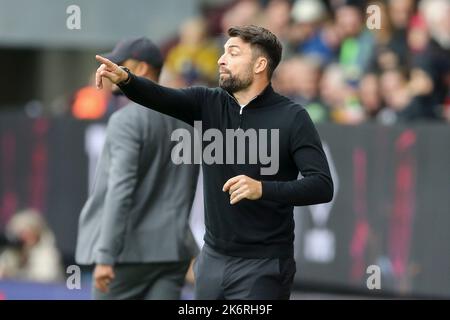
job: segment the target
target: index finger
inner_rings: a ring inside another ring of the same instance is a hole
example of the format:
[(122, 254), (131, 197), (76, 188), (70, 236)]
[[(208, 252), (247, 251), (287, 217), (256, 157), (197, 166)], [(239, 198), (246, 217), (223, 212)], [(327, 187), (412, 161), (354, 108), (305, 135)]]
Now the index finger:
[(229, 179), (224, 185), (222, 190), (225, 192), (235, 183), (239, 180), (241, 176), (236, 176), (234, 177)]
[(113, 67), (116, 65), (108, 59), (103, 57), (99, 55), (96, 55), (96, 60), (99, 61), (99, 62), (104, 64), (109, 67)]

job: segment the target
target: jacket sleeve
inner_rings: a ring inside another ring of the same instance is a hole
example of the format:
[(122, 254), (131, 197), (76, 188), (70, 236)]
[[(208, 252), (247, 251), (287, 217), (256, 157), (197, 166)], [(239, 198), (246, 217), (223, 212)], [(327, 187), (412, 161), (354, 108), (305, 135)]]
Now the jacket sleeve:
[(183, 121), (191, 125), (197, 120), (201, 120), (201, 107), (204, 102), (205, 94), (207, 91), (207, 87), (191, 87), (183, 89), (175, 89), (162, 86), (150, 80), (130, 73), (130, 79), (128, 83), (119, 86), (123, 93), (131, 100), (139, 104)]
[(113, 265), (117, 257), (123, 248), (127, 222), (128, 217), (137, 180), (139, 158), (140, 142), (138, 125), (140, 121), (129, 113), (115, 113), (110, 119), (107, 129), (108, 148), (110, 162), (109, 169), (109, 177), (107, 183), (107, 188), (101, 221), (99, 245), (95, 258), (95, 263), (102, 264)]
[(262, 199), (274, 201), (295, 206), (302, 206), (323, 203), (331, 201), (333, 197), (333, 184), (326, 156), (323, 150), (319, 136), (306, 110), (303, 110), (297, 114), (294, 124), (296, 124), (291, 130), (290, 143), (291, 147), (290, 151), (297, 166), (303, 178), (292, 181), (262, 181)]

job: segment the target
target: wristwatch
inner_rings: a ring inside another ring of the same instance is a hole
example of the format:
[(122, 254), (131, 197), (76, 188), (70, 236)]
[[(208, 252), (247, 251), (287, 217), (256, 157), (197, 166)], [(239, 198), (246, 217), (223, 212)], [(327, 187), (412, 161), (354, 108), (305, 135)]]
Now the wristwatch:
[(130, 82), (131, 78), (131, 72), (128, 68), (123, 66), (120, 66), (118, 67), (125, 71), (126, 71), (128, 75), (128, 78), (125, 80), (118, 83), (117, 84), (118, 86), (122, 86), (128, 84)]

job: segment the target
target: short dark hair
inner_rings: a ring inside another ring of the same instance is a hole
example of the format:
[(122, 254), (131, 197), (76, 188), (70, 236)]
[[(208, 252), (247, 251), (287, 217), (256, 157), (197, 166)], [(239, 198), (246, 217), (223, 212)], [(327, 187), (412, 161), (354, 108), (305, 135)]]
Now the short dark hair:
[(247, 43), (250, 43), (252, 47), (257, 48), (268, 60), (268, 64), (267, 68), (269, 80), (271, 78), (273, 73), (275, 69), (278, 65), (281, 59), (282, 51), (282, 46), (280, 42), (276, 36), (271, 32), (265, 28), (253, 25), (249, 25), (247, 26), (238, 26), (232, 27), (228, 29), (228, 35), (231, 37), (238, 37)]

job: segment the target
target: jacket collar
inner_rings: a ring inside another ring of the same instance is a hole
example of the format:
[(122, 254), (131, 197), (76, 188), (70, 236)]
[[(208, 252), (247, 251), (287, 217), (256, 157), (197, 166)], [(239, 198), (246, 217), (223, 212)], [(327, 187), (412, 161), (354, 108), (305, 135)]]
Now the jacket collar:
[[(267, 103), (265, 103), (274, 93), (274, 91), (271, 83), (269, 83), (261, 93), (256, 96), (253, 99), (252, 98), (246, 106), (245, 104), (245, 108), (253, 108), (251, 109), (267, 106)], [(239, 104), (237, 100), (232, 93), (228, 92), (229, 91), (224, 90), (230, 98), (232, 98), (236, 103), (238, 107), (240, 105)]]

